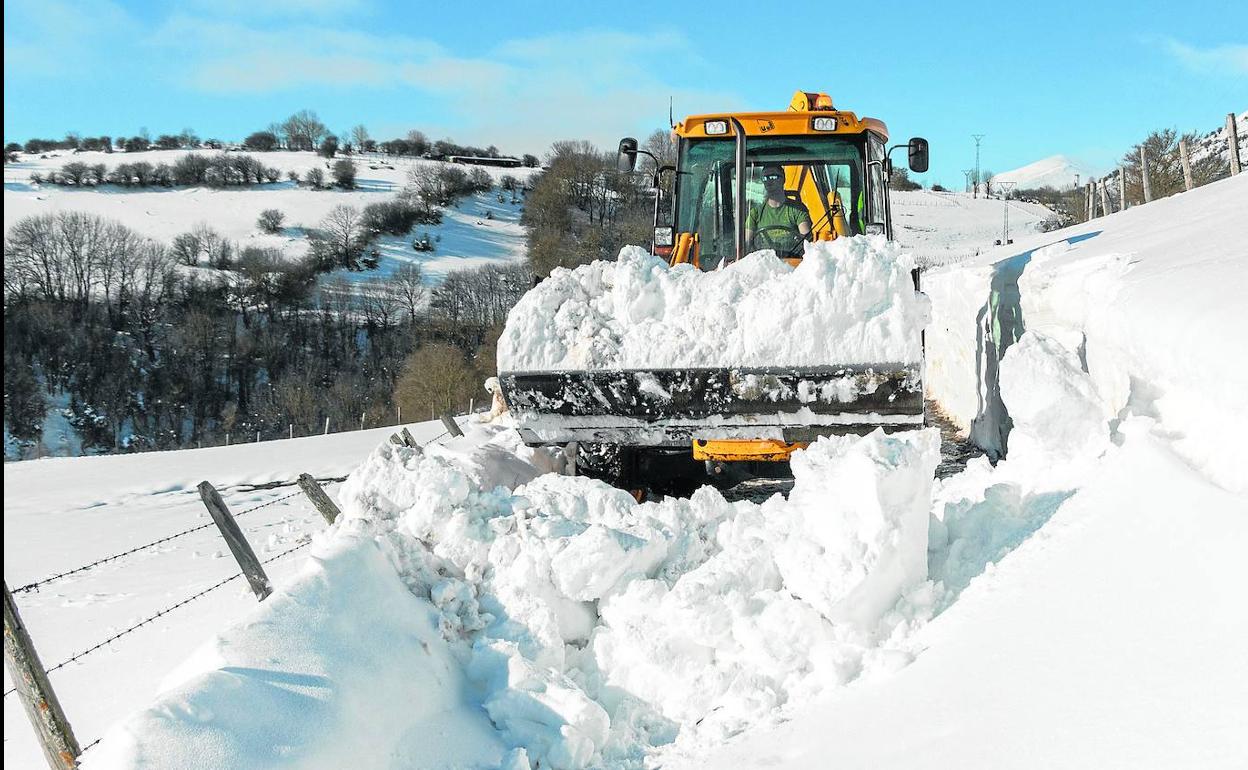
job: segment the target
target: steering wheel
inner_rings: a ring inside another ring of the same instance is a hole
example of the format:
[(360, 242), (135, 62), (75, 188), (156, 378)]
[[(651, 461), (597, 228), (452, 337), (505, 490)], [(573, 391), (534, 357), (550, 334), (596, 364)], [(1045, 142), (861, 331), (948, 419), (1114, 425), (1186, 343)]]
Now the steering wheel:
[[(791, 257), (800, 256), (800, 249), (805, 238), (797, 227), (786, 225), (770, 225), (761, 228), (752, 234), (750, 245), (751, 251), (763, 248), (771, 248), (780, 256)], [(781, 233), (791, 237), (784, 238)]]

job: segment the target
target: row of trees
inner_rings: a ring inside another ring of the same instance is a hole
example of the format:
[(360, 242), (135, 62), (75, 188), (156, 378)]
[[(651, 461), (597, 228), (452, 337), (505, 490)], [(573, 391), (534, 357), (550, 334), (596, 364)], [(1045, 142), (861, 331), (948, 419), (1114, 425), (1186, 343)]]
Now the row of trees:
[(22, 144), (11, 142), (5, 145), (6, 155), (19, 152), (35, 154), (57, 151), (99, 151), (111, 153), (115, 148), (120, 151), (139, 152), (154, 149), (195, 149), (199, 148), (220, 149), (225, 145), (218, 139), (201, 140), (192, 129), (186, 128), (179, 134), (162, 134), (153, 140), (144, 128), (136, 136), (115, 138), (105, 135), (94, 137), (84, 137), (72, 131), (61, 140), (33, 138)]
[[(378, 142), (371, 137), (366, 127), (361, 124), (338, 134), (332, 133), (313, 111), (301, 110), (282, 122), (270, 124), (266, 129), (254, 132), (245, 139), (243, 144), (246, 149), (258, 151), (291, 150), (316, 150), (326, 157), (333, 157), (340, 151), (348, 154), (381, 152), (392, 155), (441, 159), (451, 156), (504, 157), (496, 146), (479, 147), (459, 144), (449, 139), (431, 140), (420, 130), (411, 130), (403, 137)], [(525, 154), (522, 159), (525, 166), (536, 167), (539, 161), (535, 155)]]
[(172, 164), (141, 161), (121, 163), (110, 169), (101, 163), (91, 164), (75, 161), (67, 163), (58, 170), (43, 174), (34, 171), (30, 176), (32, 182), (82, 187), (109, 184), (130, 187), (158, 186), (162, 187), (203, 185), (211, 187), (219, 187), (277, 182), (282, 177), (279, 169), (267, 166), (251, 156), (238, 154), (225, 154), (212, 156), (191, 153), (179, 158)]
[[(337, 134), (331, 132), (314, 111), (304, 109), (247, 136), (243, 143), (245, 149), (262, 152), (284, 149), (291, 150), (319, 151), (327, 157), (334, 157), (335, 153), (380, 152), (394, 155), (440, 159), (455, 155), (498, 158), (504, 156), (496, 146), (481, 147), (459, 144), (449, 139), (431, 140), (420, 130), (411, 130), (403, 137), (379, 142), (371, 137), (366, 127), (361, 124)], [(133, 137), (84, 137), (72, 131), (62, 139), (31, 138), (25, 144), (11, 143), (6, 145), (6, 160), (12, 153), (21, 152), (35, 154), (64, 150), (141, 152), (153, 149), (193, 149), (202, 148), (220, 149), (225, 145), (218, 139), (200, 140), (195, 131), (187, 127), (179, 134), (162, 134), (153, 139), (145, 128)], [(522, 159), (526, 166), (536, 167), (539, 161), (535, 155), (525, 154)]]

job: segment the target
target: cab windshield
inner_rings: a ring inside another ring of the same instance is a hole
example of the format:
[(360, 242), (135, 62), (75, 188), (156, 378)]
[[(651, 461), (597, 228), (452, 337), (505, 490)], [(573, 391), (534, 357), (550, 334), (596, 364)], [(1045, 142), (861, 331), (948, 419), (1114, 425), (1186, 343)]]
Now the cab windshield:
[[(864, 160), (866, 139), (861, 135), (749, 137), (746, 149), (746, 207), (749, 236), (745, 253), (771, 248), (780, 256), (802, 256), (802, 242), (810, 236), (817, 239), (862, 233), (867, 223), (883, 218), (882, 206), (877, 215), (865, 189)], [(679, 231), (696, 233), (699, 241), (699, 264), (703, 270), (715, 269), (723, 260), (732, 258), (735, 247), (735, 213), (736, 169), (734, 139), (683, 140), (680, 151), (676, 226)], [(783, 175), (783, 191), (774, 183), (777, 172)], [(764, 181), (764, 175), (772, 177), (770, 191)]]

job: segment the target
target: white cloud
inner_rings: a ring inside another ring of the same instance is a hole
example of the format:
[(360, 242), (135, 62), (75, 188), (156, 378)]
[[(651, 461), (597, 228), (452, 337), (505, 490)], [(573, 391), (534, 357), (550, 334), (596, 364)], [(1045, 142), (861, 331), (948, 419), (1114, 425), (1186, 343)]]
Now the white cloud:
[(681, 35), (669, 34), (643, 35), (604, 30), (505, 41), (474, 56), (456, 56), (432, 40), (396, 35), (382, 35), (304, 26), (262, 31), (232, 22), (180, 16), (165, 23), (155, 38), (176, 49), (182, 62), (179, 81), (198, 90), (219, 94), (280, 92), (300, 87), (348, 87), (359, 90), (409, 88), (415, 98), (435, 98), (445, 114), (443, 126), (423, 126), (431, 135), (445, 134), (466, 142), (485, 142), (514, 147), (543, 147), (555, 138), (588, 138), (607, 147), (623, 132), (645, 131), (665, 125), (669, 97), (674, 97), (681, 114), (738, 107), (741, 100), (727, 93), (680, 87), (661, 78), (655, 72), (681, 71), (680, 62), (696, 68), (701, 64)]
[(6, 82), (11, 78), (35, 79), (81, 72), (83, 67), (96, 67), (109, 42), (116, 39), (132, 39), (141, 33), (141, 27), (123, 8), (107, 0), (92, 2), (78, 2), (74, 0), (6, 0), (4, 6), (4, 65)]
[(1188, 69), (1205, 74), (1248, 75), (1248, 45), (1232, 44), (1202, 48), (1195, 47), (1171, 38), (1163, 38), (1161, 41), (1164, 51)]

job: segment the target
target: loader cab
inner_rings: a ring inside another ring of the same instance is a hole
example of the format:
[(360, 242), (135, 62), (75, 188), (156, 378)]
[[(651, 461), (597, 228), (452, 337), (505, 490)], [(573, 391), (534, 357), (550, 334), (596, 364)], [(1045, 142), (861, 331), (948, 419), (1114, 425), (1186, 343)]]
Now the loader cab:
[[(803, 208), (811, 221), (810, 240), (832, 240), (838, 237), (866, 234), (892, 235), (884, 171), (885, 146), (883, 137), (868, 131), (859, 135), (747, 137), (744, 188), (746, 220), (767, 204), (762, 175), (765, 168), (782, 168), (786, 205)], [(736, 258), (738, 172), (732, 139), (682, 139), (679, 146), (672, 228), (684, 238), (678, 261), (689, 261), (708, 271)], [(801, 260), (803, 238), (778, 226), (752, 228), (743, 253), (772, 248), (782, 259)]]
[[(749, 138), (744, 169), (745, 217), (756, 220), (763, 206), (767, 205), (763, 176), (764, 169), (780, 167), (784, 176), (785, 205), (804, 209), (811, 223), (810, 239), (829, 240), (843, 236), (888, 232), (888, 214), (880, 167), (867, 164), (872, 143), (882, 152), (883, 141), (865, 136), (777, 136)], [(735, 258), (736, 247), (738, 172), (731, 140), (688, 140), (680, 142), (673, 225), (676, 232), (692, 234), (690, 247), (697, 244), (695, 264), (707, 271)], [(743, 253), (772, 248), (782, 259), (801, 259), (803, 238), (778, 226), (752, 227)]]
[[(678, 144), (670, 221), (660, 221), (656, 205), (654, 250), (674, 264), (689, 263), (708, 271), (756, 251), (769, 248), (794, 265), (804, 254), (802, 240), (833, 240), (840, 237), (868, 234), (893, 236), (887, 184), (887, 127), (880, 121), (833, 108), (827, 95), (797, 92), (788, 111), (694, 116), (675, 126), (674, 134)], [(746, 222), (759, 221), (750, 215), (767, 201), (762, 171), (778, 166), (783, 170), (785, 205), (805, 209), (812, 227), (804, 238), (791, 227), (753, 228), (746, 238)], [(916, 138), (909, 143), (912, 169), (926, 170), (926, 141)], [(621, 160), (635, 164), (637, 149), (621, 142)]]

